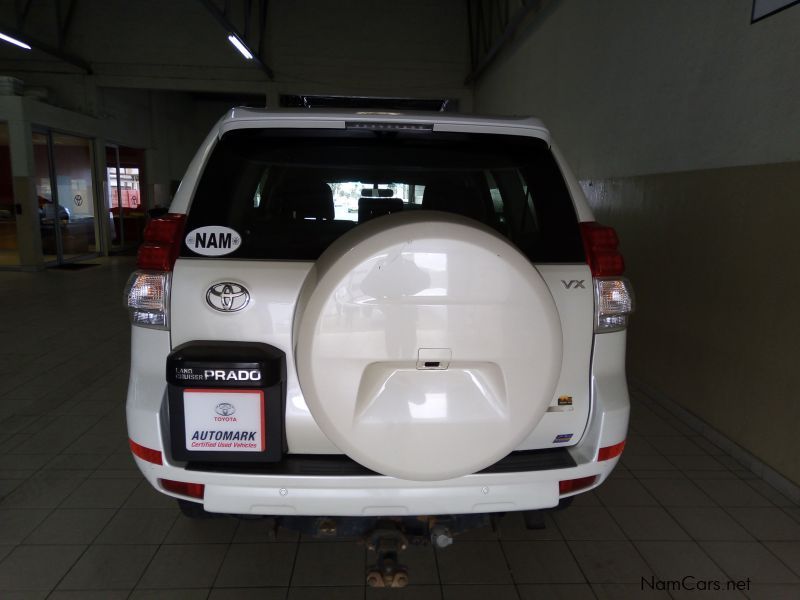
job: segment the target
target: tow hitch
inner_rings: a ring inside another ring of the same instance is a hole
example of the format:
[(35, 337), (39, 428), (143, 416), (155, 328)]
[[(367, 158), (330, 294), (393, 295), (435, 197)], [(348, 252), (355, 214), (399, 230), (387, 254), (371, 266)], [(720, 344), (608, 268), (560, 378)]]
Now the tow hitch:
[(392, 521), (379, 521), (376, 527), (367, 538), (367, 546), (369, 550), (376, 552), (377, 556), (376, 563), (368, 567), (366, 579), (367, 583), (370, 587), (386, 587), (401, 588), (406, 586), (409, 581), (408, 570), (406, 566), (399, 563), (399, 554), (408, 547), (408, 540)]

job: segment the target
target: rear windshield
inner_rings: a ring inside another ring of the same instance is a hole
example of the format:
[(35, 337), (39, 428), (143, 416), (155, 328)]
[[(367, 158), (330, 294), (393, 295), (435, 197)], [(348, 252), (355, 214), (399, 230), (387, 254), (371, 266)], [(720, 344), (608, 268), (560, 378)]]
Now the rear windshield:
[[(242, 242), (224, 258), (315, 260), (339, 236), (371, 219), (395, 212), (436, 210), (459, 214), (482, 222), (507, 238), (533, 262), (582, 262), (584, 255), (576, 216), (565, 182), (545, 141), (519, 136), (457, 133), (355, 130), (246, 129), (226, 133), (215, 147), (197, 187), (188, 217), (186, 232), (209, 225), (231, 228)], [(183, 243), (182, 256), (199, 256)]]

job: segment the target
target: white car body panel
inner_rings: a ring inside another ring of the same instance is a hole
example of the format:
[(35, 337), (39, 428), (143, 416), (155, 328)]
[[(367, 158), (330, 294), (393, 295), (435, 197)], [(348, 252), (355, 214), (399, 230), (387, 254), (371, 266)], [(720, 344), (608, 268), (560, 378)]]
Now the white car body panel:
[[(254, 341), (270, 344), (285, 352), (287, 364), (285, 428), (289, 454), (339, 454), (343, 453), (322, 431), (311, 414), (301, 389), (294, 360), (295, 308), (303, 286), (315, 262), (219, 259), (179, 258), (172, 274), (170, 331), (133, 327), (131, 373), (126, 408), (130, 440), (164, 454), (161, 466), (135, 458), (145, 477), (161, 492), (181, 498), (159, 486), (158, 478), (205, 484), (204, 506), (208, 511), (246, 514), (299, 515), (395, 515), (476, 513), (549, 508), (571, 493), (559, 494), (559, 481), (596, 475), (595, 488), (611, 473), (619, 458), (597, 462), (598, 449), (624, 442), (627, 433), (629, 406), (625, 369), (625, 332), (593, 334), (593, 279), (586, 264), (534, 264), (554, 300), (562, 332), (562, 367), (551, 402), (538, 425), (515, 447), (521, 451), (567, 446), (576, 467), (509, 473), (480, 473), (437, 481), (414, 481), (384, 476), (286, 476), (186, 470), (183, 463), (171, 460), (168, 441), (165, 366), (168, 354), (182, 343), (198, 340)], [(594, 221), (592, 212), (577, 181), (543, 125), (536, 119), (501, 119), (442, 114), (430, 115), (313, 111), (269, 111), (254, 109), (234, 109), (221, 119), (205, 139), (188, 168), (169, 211), (176, 213), (188, 213), (199, 178), (216, 143), (229, 130), (260, 127), (343, 128), (352, 120), (432, 124), (434, 130), (532, 136), (547, 141), (564, 176), (579, 222)], [(250, 291), (252, 303), (239, 313), (225, 314), (211, 310), (204, 298), (209, 286), (226, 280), (242, 284)], [(559, 397), (571, 396), (572, 406), (559, 404)], [(572, 434), (568, 442), (556, 442), (557, 436)], [(579, 281), (586, 282), (581, 286), (567, 285)]]

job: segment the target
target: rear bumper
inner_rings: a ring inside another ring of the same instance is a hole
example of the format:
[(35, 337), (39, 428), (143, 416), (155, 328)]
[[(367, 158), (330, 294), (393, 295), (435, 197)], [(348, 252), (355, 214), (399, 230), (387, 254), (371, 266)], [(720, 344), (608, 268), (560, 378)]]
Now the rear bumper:
[[(127, 411), (129, 435), (134, 442), (161, 452), (163, 465), (154, 464), (136, 457), (136, 463), (149, 482), (161, 492), (179, 498), (202, 502), (206, 511), (236, 514), (330, 516), (394, 516), (504, 512), (550, 508), (556, 506), (561, 498), (593, 489), (605, 480), (618, 462), (618, 457), (601, 461), (597, 460), (599, 450), (625, 441), (629, 416), (629, 398), (624, 373), (625, 333), (619, 332), (596, 336), (592, 365), (592, 408), (587, 428), (577, 444), (568, 449), (575, 466), (521, 472), (479, 473), (442, 481), (412, 481), (377, 475), (353, 476), (286, 475), (200, 471), (187, 469), (184, 464), (171, 461), (164, 438), (163, 386), (153, 381), (151, 390), (163, 397), (147, 405), (131, 401), (131, 394), (147, 397), (146, 382), (131, 381)], [(164, 490), (158, 479), (204, 484), (205, 488), (202, 500), (180, 496)], [(577, 491), (559, 494), (559, 482), (595, 476), (593, 483)]]
[(158, 483), (159, 478), (205, 484), (204, 507), (207, 511), (238, 514), (340, 516), (391, 516), (503, 512), (547, 508), (557, 505), (559, 500), (559, 481), (597, 475), (593, 488), (610, 474), (618, 459), (579, 465), (573, 468), (519, 473), (478, 474), (437, 482), (413, 482), (382, 476), (336, 477), (302, 476), (286, 477), (200, 472), (169, 465), (154, 465), (137, 458), (137, 463), (147, 479), (159, 490), (166, 493)]

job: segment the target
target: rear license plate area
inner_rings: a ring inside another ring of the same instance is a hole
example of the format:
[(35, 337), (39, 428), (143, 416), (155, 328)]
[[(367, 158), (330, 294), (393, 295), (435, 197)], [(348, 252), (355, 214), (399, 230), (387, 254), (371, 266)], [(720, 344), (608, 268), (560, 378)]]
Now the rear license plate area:
[(224, 342), (191, 342), (175, 349), (167, 360), (169, 445), (173, 458), (180, 461), (226, 462), (269, 462), (281, 460), (285, 447), (283, 422), (285, 410), (285, 355), (281, 350), (265, 344)]

